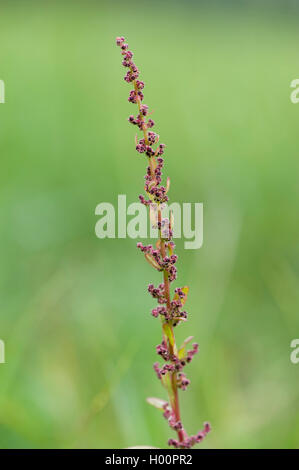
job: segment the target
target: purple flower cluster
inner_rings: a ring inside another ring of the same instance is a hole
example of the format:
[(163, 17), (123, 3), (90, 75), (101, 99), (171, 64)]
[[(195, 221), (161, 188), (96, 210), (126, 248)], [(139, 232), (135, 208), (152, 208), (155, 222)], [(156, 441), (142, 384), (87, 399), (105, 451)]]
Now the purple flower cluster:
[(178, 387), (182, 389), (182, 390), (186, 390), (187, 386), (190, 384), (190, 380), (186, 378), (186, 375), (184, 373), (180, 372), (177, 377), (177, 383)]
[(168, 177), (165, 187), (162, 183), (164, 160), (162, 156), (165, 151), (165, 145), (159, 142), (159, 135), (151, 130), (155, 124), (150, 115), (148, 106), (143, 103), (144, 95), (144, 82), (139, 79), (139, 71), (133, 60), (133, 54), (129, 49), (124, 37), (116, 37), (116, 44), (120, 47), (122, 58), (122, 65), (126, 68), (125, 81), (132, 84), (133, 88), (129, 93), (128, 102), (137, 104), (138, 110), (136, 115), (131, 114), (127, 120), (142, 132), (142, 137), (136, 140), (136, 151), (147, 158), (148, 164), (146, 170), (144, 187), (146, 196), (140, 195), (139, 201), (150, 209), (150, 217), (153, 227), (159, 229), (159, 238), (155, 248), (151, 245), (144, 245), (140, 242), (136, 244), (150, 265), (163, 274), (163, 282), (156, 287), (152, 284), (148, 284), (148, 291), (158, 304), (151, 312), (153, 317), (160, 318), (163, 330), (162, 341), (156, 348), (157, 353), (165, 362), (162, 368), (157, 361), (153, 366), (157, 376), (168, 390), (171, 406), (167, 402), (163, 407), (163, 415), (167, 420), (171, 429), (177, 432), (178, 439), (170, 439), (168, 443), (176, 448), (189, 448), (203, 439), (210, 430), (210, 425), (206, 423), (203, 430), (192, 436), (188, 436), (181, 423), (178, 396), (178, 389), (185, 390), (191, 382), (182, 371), (186, 365), (191, 362), (198, 349), (198, 343), (192, 343), (192, 349), (186, 350), (185, 346), (193, 337), (187, 338), (180, 349), (176, 347), (173, 327), (187, 320), (187, 313), (184, 309), (188, 291), (188, 287), (176, 288), (172, 297), (170, 290), (171, 283), (177, 278), (176, 264), (178, 258), (174, 251), (172, 218), (162, 218), (162, 210), (164, 205), (168, 200), (168, 193), (170, 182)]
[(168, 361), (170, 358), (170, 354), (167, 347), (167, 343), (166, 343), (165, 339), (163, 339), (161, 344), (160, 344), (156, 346), (156, 350), (157, 354), (161, 356), (165, 361)]
[[(186, 297), (181, 288), (175, 289), (175, 294), (181, 293), (179, 299), (174, 299), (169, 303), (168, 309), (164, 308), (157, 307), (152, 310), (152, 315), (158, 318), (159, 314), (164, 316), (166, 320), (172, 320), (173, 326), (175, 326), (181, 321), (186, 321), (187, 317), (187, 312), (184, 310), (182, 310), (183, 305), (182, 300)], [(166, 304), (167, 300), (165, 296), (165, 288), (164, 284), (160, 284), (156, 289), (153, 284), (148, 284), (148, 292), (157, 300), (159, 304)], [(152, 245), (145, 247), (139, 242), (138, 247), (142, 249), (147, 249)], [(189, 354), (192, 354), (191, 350)], [(186, 361), (190, 363), (190, 360)]]
[[(156, 269), (160, 271), (165, 271), (168, 273), (169, 283), (176, 279), (177, 270), (174, 265), (177, 261), (178, 258), (177, 255), (173, 254), (169, 256), (165, 256), (163, 257), (161, 252), (161, 248), (154, 249), (152, 245), (144, 246), (141, 242), (137, 242), (137, 246), (141, 251), (147, 255), (147, 260), (151, 259), (155, 265)], [(173, 301), (173, 314), (176, 313), (179, 318), (179, 306), (181, 306), (181, 301)], [(168, 319), (172, 318), (172, 314), (171, 316)], [(153, 316), (158, 316), (157, 314)]]
[(165, 186), (161, 185), (162, 181), (162, 171), (164, 162), (163, 158), (156, 156), (161, 155), (164, 151), (164, 144), (160, 144), (158, 148), (154, 154), (151, 145), (144, 145), (144, 139), (141, 139), (137, 145), (135, 149), (141, 153), (145, 152), (147, 156), (153, 158), (157, 157), (155, 160), (155, 168), (152, 172), (152, 167), (148, 165), (145, 177), (145, 190), (149, 198), (148, 200), (142, 203), (149, 203), (153, 202), (160, 203), (168, 202), (167, 189)]
[[(160, 379), (169, 371), (178, 373), (176, 376), (176, 381), (179, 388), (186, 389), (190, 382), (186, 377), (181, 371), (186, 365), (192, 361), (193, 357), (198, 351), (198, 344), (196, 343), (193, 344), (193, 349), (189, 350), (180, 358), (174, 354), (170, 354), (166, 343), (163, 339), (162, 343), (157, 346), (156, 349), (157, 354), (162, 357), (165, 361), (169, 361), (172, 363), (163, 365), (161, 369), (157, 361), (153, 366), (158, 378)], [(163, 309), (166, 307), (157, 307), (157, 309)]]
[(188, 436), (184, 429), (181, 421), (177, 420), (169, 404), (165, 403), (163, 406), (163, 414), (164, 418), (168, 421), (169, 426), (176, 431), (181, 431), (184, 437), (183, 441), (179, 442), (178, 440), (174, 439), (169, 439), (168, 444), (175, 447), (175, 448), (188, 449), (192, 447), (196, 444), (201, 442), (208, 433), (210, 432), (211, 428), (209, 423), (204, 423), (204, 428), (195, 435), (191, 436)]
[(180, 420), (176, 420), (176, 419), (172, 410), (168, 403), (165, 403), (163, 406), (163, 410), (164, 410), (163, 414), (164, 418), (168, 420), (169, 426), (173, 429), (177, 431), (179, 430), (184, 432), (183, 427), (183, 426)]
[(136, 143), (136, 150), (141, 154), (145, 154), (149, 160), (155, 159), (155, 169), (149, 164), (145, 178), (146, 182), (145, 186), (145, 190), (149, 198), (147, 202), (144, 198), (141, 200), (144, 204), (152, 201), (162, 203), (168, 201), (167, 191), (165, 187), (161, 186), (162, 176), (163, 160), (160, 156), (164, 154), (165, 144), (158, 144), (159, 140), (159, 136), (154, 132), (147, 130), (154, 127), (155, 123), (149, 116), (149, 109), (147, 105), (142, 102), (144, 98), (143, 91), (145, 82), (138, 80), (139, 71), (133, 60), (133, 54), (128, 48), (128, 44), (125, 43), (125, 38), (121, 36), (116, 38), (116, 43), (120, 48), (123, 58), (122, 65), (127, 69), (124, 79), (127, 83), (132, 83), (134, 87), (129, 94), (128, 101), (134, 104), (138, 104), (138, 116), (130, 115), (128, 121), (132, 124), (137, 126), (143, 133), (143, 138)]
[(202, 441), (211, 430), (210, 424), (208, 423), (204, 423), (204, 429), (200, 431), (195, 435), (187, 437), (181, 442), (175, 439), (169, 439), (168, 443), (170, 446), (174, 446), (176, 448), (188, 449), (193, 447), (196, 444), (202, 442)]

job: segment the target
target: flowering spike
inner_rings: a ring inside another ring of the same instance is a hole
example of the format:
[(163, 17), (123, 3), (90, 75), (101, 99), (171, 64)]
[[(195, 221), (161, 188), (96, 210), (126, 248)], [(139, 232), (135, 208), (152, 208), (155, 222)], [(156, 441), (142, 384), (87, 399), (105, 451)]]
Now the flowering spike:
[(157, 228), (159, 233), (159, 238), (156, 244), (156, 249), (151, 245), (144, 246), (140, 241), (137, 246), (144, 254), (146, 259), (154, 268), (163, 273), (163, 282), (157, 287), (150, 283), (147, 290), (158, 303), (157, 307), (152, 310), (152, 317), (160, 317), (162, 324), (162, 343), (155, 347), (157, 354), (166, 362), (161, 368), (157, 361), (154, 365), (154, 369), (157, 376), (167, 390), (170, 403), (156, 398), (147, 398), (148, 403), (163, 410), (163, 414), (171, 429), (177, 433), (177, 439), (169, 439), (168, 444), (178, 448), (190, 448), (201, 441), (210, 430), (210, 425), (205, 423), (204, 428), (195, 435), (188, 436), (181, 423), (178, 393), (178, 389), (185, 390), (190, 382), (182, 371), (198, 351), (198, 344), (193, 342), (192, 349), (186, 351), (186, 346), (194, 337), (188, 337), (178, 351), (173, 328), (187, 319), (187, 312), (182, 309), (186, 301), (189, 287), (176, 288), (172, 301), (170, 291), (171, 283), (176, 279), (177, 271), (175, 266), (178, 257), (174, 252), (175, 246), (172, 240), (174, 223), (172, 210), (169, 219), (162, 217), (163, 204), (168, 201), (168, 193), (171, 179), (167, 178), (165, 187), (162, 183), (164, 160), (162, 156), (165, 151), (165, 144), (159, 142), (159, 135), (151, 130), (156, 123), (149, 117), (150, 113), (147, 105), (142, 103), (143, 99), (144, 82), (139, 79), (139, 71), (133, 60), (133, 54), (129, 49), (124, 37), (116, 37), (116, 44), (120, 47), (122, 58), (122, 63), (126, 70), (125, 81), (132, 84), (133, 88), (130, 92), (128, 100), (130, 103), (137, 104), (138, 112), (136, 116), (130, 114), (128, 121), (139, 128), (142, 134), (141, 139), (135, 138), (136, 151), (144, 156), (148, 163), (145, 176), (145, 191), (148, 199), (141, 195), (139, 197), (140, 202), (150, 209), (150, 220), (153, 226)]

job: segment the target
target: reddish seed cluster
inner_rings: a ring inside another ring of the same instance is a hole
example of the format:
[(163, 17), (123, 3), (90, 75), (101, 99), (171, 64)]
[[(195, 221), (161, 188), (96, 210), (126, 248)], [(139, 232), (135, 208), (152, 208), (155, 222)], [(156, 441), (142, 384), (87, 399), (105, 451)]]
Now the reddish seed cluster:
[[(129, 49), (124, 37), (116, 37), (116, 44), (120, 47), (122, 58), (122, 65), (126, 68), (125, 81), (132, 84), (134, 88), (129, 92), (128, 102), (138, 105), (138, 112), (136, 116), (130, 114), (128, 121), (139, 129), (142, 133), (142, 137), (136, 140), (136, 151), (147, 158), (148, 163), (144, 179), (146, 196), (140, 195), (138, 200), (143, 204), (156, 212), (156, 221), (153, 226), (159, 229), (160, 237), (155, 249), (152, 245), (144, 245), (140, 242), (136, 245), (144, 255), (147, 261), (157, 270), (163, 273), (164, 281), (156, 287), (152, 284), (148, 284), (148, 291), (158, 304), (151, 312), (154, 318), (160, 317), (163, 325), (171, 329), (187, 319), (187, 313), (183, 308), (186, 298), (185, 288), (176, 288), (172, 299), (170, 295), (169, 286), (177, 277), (176, 263), (178, 258), (174, 253), (175, 246), (172, 240), (173, 234), (172, 222), (167, 218), (162, 218), (162, 208), (164, 203), (168, 201), (169, 179), (164, 187), (162, 183), (162, 174), (164, 163), (162, 156), (165, 150), (165, 145), (159, 142), (159, 135), (151, 130), (155, 124), (149, 116), (149, 107), (143, 103), (144, 95), (144, 82), (139, 79), (139, 71), (133, 60), (133, 54)], [(161, 368), (157, 361), (153, 366), (157, 376), (162, 382), (168, 373), (175, 390), (179, 388), (185, 391), (190, 382), (182, 371), (198, 351), (198, 344), (193, 342), (192, 349), (188, 350), (184, 347), (178, 352), (175, 347), (170, 346), (170, 340), (163, 334), (162, 343), (156, 346), (156, 352), (165, 362)], [(192, 436), (187, 435), (179, 418), (180, 414), (175, 412), (176, 406), (171, 407), (167, 402), (163, 408), (163, 415), (167, 420), (170, 427), (178, 433), (178, 440), (170, 439), (168, 443), (176, 448), (189, 448), (203, 439), (210, 430), (210, 425), (206, 423), (203, 430)]]
[(165, 403), (165, 404), (163, 407), (164, 412), (163, 413), (164, 418), (168, 420), (169, 426), (173, 429), (177, 431), (179, 430), (183, 430), (183, 427), (181, 421), (176, 419), (168, 403)]
[(156, 350), (157, 354), (161, 356), (165, 361), (168, 361), (170, 358), (170, 353), (169, 353), (166, 341), (163, 339), (161, 344), (160, 344), (156, 346)]
[(163, 283), (156, 288), (155, 288), (153, 284), (149, 284), (148, 287), (148, 291), (152, 296), (153, 298), (157, 299), (158, 303), (162, 304), (166, 304), (165, 289), (165, 287)]
[[(159, 379), (169, 371), (174, 372), (180, 372), (177, 376), (177, 384), (179, 388), (186, 389), (190, 382), (186, 377), (185, 374), (181, 373), (182, 369), (189, 363), (192, 361), (193, 357), (198, 351), (198, 344), (196, 343), (193, 344), (193, 350), (188, 350), (184, 356), (179, 358), (175, 355), (169, 353), (167, 346), (164, 339), (161, 344), (156, 347), (157, 354), (161, 356), (165, 361), (171, 361), (171, 363), (163, 365), (161, 369), (159, 366), (159, 363), (155, 363), (153, 367)], [(157, 307), (157, 310), (165, 309), (165, 307)]]
[[(181, 297), (179, 299), (173, 300), (170, 303), (169, 309), (169, 313), (164, 310), (160, 310), (158, 307), (151, 311), (154, 317), (158, 317), (160, 313), (162, 316), (168, 315), (167, 320), (172, 320), (174, 327), (181, 321), (185, 321), (187, 318), (187, 312), (181, 309), (183, 306), (182, 301), (185, 296), (181, 288), (175, 289), (175, 293), (180, 292)], [(148, 292), (157, 300), (159, 304), (166, 304), (166, 300), (164, 288), (164, 284), (160, 284), (156, 289), (153, 284), (149, 284), (148, 288)]]
[[(156, 165), (153, 173), (151, 168), (149, 165), (147, 168), (146, 174), (144, 178), (145, 180), (145, 190), (148, 195), (150, 199), (145, 202), (163, 203), (168, 201), (167, 190), (165, 186), (161, 185), (162, 179), (162, 172), (164, 161), (162, 157), (157, 157), (155, 161)], [(162, 155), (164, 151), (164, 144), (160, 144), (155, 153), (153, 153), (153, 148), (149, 145), (142, 147), (142, 151), (138, 150), (139, 145), (144, 145), (143, 143), (144, 139), (141, 139), (135, 148), (141, 153), (145, 152), (148, 157), (155, 157), (158, 155)]]
[(178, 440), (174, 439), (169, 439), (168, 443), (170, 446), (174, 446), (176, 448), (181, 448), (188, 449), (192, 447), (196, 444), (202, 442), (202, 441), (210, 431), (211, 429), (209, 423), (205, 423), (204, 425), (204, 429), (200, 431), (195, 435), (191, 436), (185, 438), (183, 442), (179, 442)]
[[(162, 257), (161, 249), (154, 249), (152, 245), (144, 246), (141, 242), (137, 242), (137, 246), (143, 253), (147, 254), (147, 261), (152, 260), (155, 265), (156, 269), (160, 271), (167, 271), (170, 283), (171, 282), (176, 279), (177, 271), (176, 267), (174, 265), (177, 261), (178, 258), (177, 255), (173, 254), (169, 256)], [(180, 307), (181, 305), (180, 301), (174, 302), (173, 307), (177, 307), (177, 303)], [(178, 314), (180, 313), (178, 308), (176, 308), (176, 313)], [(163, 228), (161, 223), (162, 230)], [(175, 313), (175, 308), (174, 311)]]
[(177, 377), (177, 383), (178, 387), (182, 389), (182, 390), (186, 390), (187, 386), (190, 384), (190, 380), (186, 378), (186, 376), (185, 374), (180, 372)]
[(148, 166), (145, 178), (145, 190), (149, 198), (147, 201), (143, 196), (140, 199), (143, 204), (148, 204), (152, 201), (162, 203), (168, 201), (167, 191), (165, 187), (161, 186), (162, 176), (162, 170), (164, 162), (160, 155), (164, 155), (165, 145), (161, 143), (158, 145), (159, 137), (155, 132), (147, 130), (154, 127), (154, 121), (149, 116), (149, 109), (147, 105), (142, 102), (144, 98), (143, 91), (145, 82), (138, 80), (139, 71), (133, 60), (133, 53), (129, 50), (124, 37), (116, 37), (116, 43), (120, 48), (123, 59), (122, 64), (127, 70), (123, 80), (134, 85), (134, 89), (130, 90), (128, 101), (134, 104), (138, 103), (138, 116), (130, 115), (128, 120), (131, 124), (135, 125), (143, 132), (144, 136), (136, 142), (136, 149), (140, 154), (144, 154), (150, 159), (155, 158), (156, 165), (154, 169)]
[(188, 449), (192, 447), (196, 444), (201, 442), (204, 438), (211, 430), (209, 423), (204, 423), (204, 429), (200, 431), (195, 435), (191, 436), (188, 436), (183, 427), (181, 421), (177, 421), (172, 410), (168, 403), (163, 404), (163, 417), (167, 420), (169, 425), (173, 430), (177, 431), (179, 430), (183, 432), (184, 440), (180, 442), (175, 439), (169, 439), (168, 444), (175, 447), (175, 448)]

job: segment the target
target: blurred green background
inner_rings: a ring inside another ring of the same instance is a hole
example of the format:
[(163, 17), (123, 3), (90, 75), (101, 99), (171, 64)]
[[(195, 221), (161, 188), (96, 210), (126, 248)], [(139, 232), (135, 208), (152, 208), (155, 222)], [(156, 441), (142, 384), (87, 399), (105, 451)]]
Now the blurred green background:
[(299, 337), (298, 130), (299, 106), (290, 102), (290, 81), (299, 77), (298, 56), (298, 2), (166, 2), (27, 1), (1, 2), (0, 33), (0, 77), (6, 84), (6, 103), (0, 105), (1, 189), (0, 337), (6, 344), (6, 364), (0, 364), (0, 448), (78, 447), (120, 448), (137, 445), (164, 447), (173, 434), (159, 412), (145, 403), (146, 396), (166, 397), (151, 367), (156, 358), (154, 346), (160, 342), (160, 325), (149, 314), (155, 304), (146, 292), (147, 283), (161, 281), (136, 250), (136, 239), (98, 240), (95, 235), (95, 206), (102, 201), (116, 203), (118, 194), (126, 194), (129, 204), (142, 192), (145, 162), (134, 150), (135, 129), (127, 123), (127, 116), (136, 110), (127, 101), (129, 86), (124, 82), (119, 51), (115, 45), (115, 36), (125, 34), (146, 83), (145, 102), (153, 109), (156, 128), (167, 145), (166, 172), (172, 178), (171, 201), (204, 203), (204, 245), (199, 251), (184, 250), (183, 241), (178, 241), (179, 277), (176, 285), (190, 285), (188, 302), (189, 322), (175, 331), (179, 342), (192, 333), (200, 345), (200, 353), (187, 369), (192, 385), (181, 395), (182, 417), (188, 432), (195, 433), (207, 419), (214, 429), (200, 448), (295, 447), (299, 446), (299, 365), (290, 363), (290, 340)]

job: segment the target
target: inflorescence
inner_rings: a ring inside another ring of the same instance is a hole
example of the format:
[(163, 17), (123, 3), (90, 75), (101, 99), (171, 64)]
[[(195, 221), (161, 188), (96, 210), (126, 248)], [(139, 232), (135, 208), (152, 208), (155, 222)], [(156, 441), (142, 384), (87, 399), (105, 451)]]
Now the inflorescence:
[(143, 92), (145, 84), (139, 78), (140, 73), (133, 60), (133, 54), (129, 49), (124, 37), (116, 37), (116, 44), (120, 47), (122, 58), (122, 65), (126, 68), (125, 81), (132, 84), (133, 88), (129, 93), (128, 101), (138, 106), (137, 116), (130, 115), (128, 121), (139, 129), (144, 136), (140, 139), (136, 138), (136, 149), (138, 153), (146, 157), (148, 161), (145, 177), (145, 184), (144, 189), (147, 196), (139, 195), (140, 202), (149, 208), (158, 207), (157, 226), (160, 235), (155, 248), (151, 245), (144, 246), (140, 241), (137, 246), (145, 256), (146, 260), (157, 270), (163, 273), (163, 282), (156, 287), (150, 283), (147, 290), (159, 305), (151, 311), (153, 317), (160, 317), (162, 324), (163, 338), (161, 343), (156, 348), (157, 355), (165, 362), (162, 368), (157, 361), (154, 365), (154, 369), (158, 378), (168, 391), (170, 405), (167, 401), (163, 406), (163, 415), (168, 421), (171, 428), (177, 432), (178, 439), (171, 439), (167, 442), (176, 448), (190, 448), (195, 444), (201, 442), (210, 430), (209, 422), (204, 424), (204, 429), (192, 436), (188, 436), (181, 423), (177, 390), (185, 390), (190, 383), (183, 371), (186, 365), (192, 361), (193, 357), (198, 351), (198, 343), (193, 343), (191, 349), (187, 350), (186, 345), (193, 337), (187, 338), (179, 349), (176, 347), (173, 329), (178, 324), (187, 320), (187, 312), (183, 309), (187, 298), (188, 288), (184, 287), (175, 289), (172, 299), (170, 295), (170, 284), (177, 279), (177, 270), (176, 265), (178, 257), (174, 252), (175, 246), (172, 240), (173, 232), (173, 220), (161, 216), (163, 206), (168, 200), (169, 178), (166, 185), (162, 185), (162, 172), (164, 164), (163, 155), (165, 151), (165, 145), (159, 142), (159, 135), (152, 131), (155, 123), (149, 116), (149, 107), (143, 103), (144, 96)]

